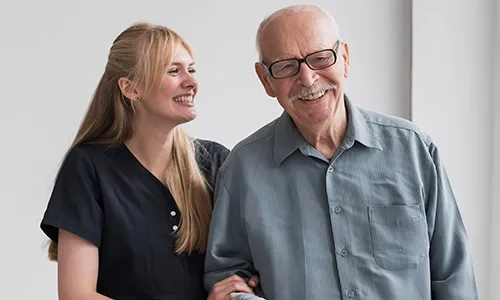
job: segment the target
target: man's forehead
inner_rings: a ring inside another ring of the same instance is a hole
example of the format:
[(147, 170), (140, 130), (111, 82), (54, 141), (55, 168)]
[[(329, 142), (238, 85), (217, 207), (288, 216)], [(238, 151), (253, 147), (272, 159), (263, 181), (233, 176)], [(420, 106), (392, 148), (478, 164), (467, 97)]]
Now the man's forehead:
[(263, 49), (263, 58), (265, 62), (270, 63), (279, 60), (283, 59), (296, 58), (302, 58), (311, 53), (322, 50), (327, 49), (331, 49), (335, 46), (336, 38), (332, 37), (327, 39), (316, 39), (312, 38), (308, 40), (297, 41), (291, 40), (277, 41), (273, 43), (268, 43)]
[(304, 19), (299, 17), (280, 22), (272, 22), (266, 29), (262, 37), (261, 46), (263, 57), (266, 62), (273, 61), (281, 59), (297, 57), (302, 57), (310, 53), (327, 48), (332, 48), (337, 39), (336, 34), (331, 22), (325, 18)]

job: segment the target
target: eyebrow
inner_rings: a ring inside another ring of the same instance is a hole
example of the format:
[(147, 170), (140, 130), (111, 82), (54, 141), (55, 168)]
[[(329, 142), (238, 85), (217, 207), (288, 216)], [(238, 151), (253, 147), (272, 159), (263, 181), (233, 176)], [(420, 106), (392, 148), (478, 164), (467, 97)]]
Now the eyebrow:
[[(185, 64), (178, 62), (172, 62), (171, 65), (178, 66), (182, 66)], [(195, 65), (195, 62), (192, 62), (187, 66), (191, 67), (191, 66)]]
[[(310, 54), (315, 52), (324, 50), (329, 49), (334, 50), (339, 47), (342, 41), (339, 38), (333, 45), (331, 48), (323, 44), (320, 44), (321, 49), (320, 50), (316, 50), (307, 54), (306, 56)], [(271, 64), (277, 61), (293, 59), (300, 59), (300, 58), (287, 56), (289, 57), (278, 56), (278, 57), (273, 58), (269, 64)], [(262, 62), (265, 66), (266, 64), (263, 60)], [(304, 57), (300, 57), (302, 58)]]
[(293, 59), (295, 57), (285, 56), (287, 57), (283, 56), (279, 56), (274, 58), (270, 61), (273, 62), (283, 60), (289, 59)]

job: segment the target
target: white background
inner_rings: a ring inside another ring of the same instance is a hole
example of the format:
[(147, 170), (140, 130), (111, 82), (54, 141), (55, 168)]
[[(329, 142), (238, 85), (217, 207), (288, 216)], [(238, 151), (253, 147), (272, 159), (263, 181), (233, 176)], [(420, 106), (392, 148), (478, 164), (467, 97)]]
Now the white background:
[[(216, 140), (231, 148), (240, 140), (280, 114), (281, 108), (274, 99), (268, 98), (254, 73), (253, 64), (257, 58), (254, 41), (258, 25), (265, 16), (281, 7), (299, 2), (280, 0), (232, 1), (228, 0), (204, 1), (31, 1), (1, 2), (0, 7), (0, 91), (2, 107), (0, 114), (0, 198), (2, 202), (0, 212), (0, 283), (2, 299), (56, 299), (56, 265), (46, 260), (45, 238), (39, 226), (61, 158), (71, 142), (103, 70), (111, 43), (120, 32), (134, 22), (143, 20), (172, 27), (189, 40), (195, 49), (200, 89), (197, 99), (199, 118), (184, 127), (194, 136)], [(435, 139), (442, 152), (468, 231), (482, 300), (500, 292), (494, 282), (500, 282), (500, 260), (493, 255), (500, 245), (500, 225), (496, 218), (500, 210), (498, 202), (500, 177), (500, 123), (493, 118), (500, 114), (499, 95), (500, 75), (498, 39), (500, 6), (497, 0), (430, 1), (388, 0), (368, 1), (317, 0), (300, 2), (319, 4), (337, 17), (343, 37), (350, 45), (351, 69), (347, 92), (353, 102), (363, 107), (412, 119)]]
[(456, 195), (468, 233), (475, 266), (481, 299), (498, 300), (500, 291), (500, 261), (498, 257), (500, 242), (499, 204), (500, 166), (500, 130), (498, 120), (500, 116), (499, 103), (500, 67), (499, 62), (500, 0), (483, 0), (427, 1), (418, 0), (413, 2), (412, 75), (412, 119), (435, 139), (440, 150)]

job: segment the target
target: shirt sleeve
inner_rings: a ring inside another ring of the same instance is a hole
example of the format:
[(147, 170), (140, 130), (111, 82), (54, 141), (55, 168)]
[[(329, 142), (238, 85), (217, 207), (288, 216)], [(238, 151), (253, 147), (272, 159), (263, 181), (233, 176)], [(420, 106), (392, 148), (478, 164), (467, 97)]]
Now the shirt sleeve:
[(215, 204), (210, 227), (208, 243), (205, 261), (205, 274), (204, 281), (206, 290), (209, 292), (216, 283), (238, 272), (242, 272), (249, 277), (254, 273), (254, 270), (247, 240), (247, 236), (240, 210), (239, 199), (231, 195), (224, 182), (224, 174), (220, 172), (216, 182), (215, 195)]
[(428, 190), (427, 220), (430, 234), (430, 257), (431, 279), (432, 299), (441, 300), (449, 299), (460, 300), (466, 300), (478, 299), (478, 294), (472, 261), (468, 246), (468, 241), (466, 231), (446, 172), (440, 159), (438, 151), (435, 145), (431, 143), (430, 150), (430, 154), (433, 160), (434, 166)]
[(209, 185), (211, 189), (214, 189), (217, 175), (220, 167), (222, 166), (230, 152), (230, 150), (221, 144), (213, 141), (207, 140), (200, 140), (198, 139), (196, 144), (200, 149), (197, 150), (197, 157), (198, 164)]
[(221, 144), (217, 143), (214, 142), (212, 148), (212, 158), (215, 166), (214, 170), (215, 174), (214, 173), (215, 177), (216, 177), (220, 168), (224, 163), (226, 159), (230, 152), (230, 150)]
[(93, 243), (99, 248), (101, 239), (103, 212), (98, 202), (99, 192), (99, 188), (94, 165), (86, 152), (80, 148), (76, 147), (71, 149), (63, 162), (56, 179), (55, 184), (40, 226), (42, 231), (52, 240), (57, 243), (58, 239), (58, 230), (62, 229), (79, 236)]

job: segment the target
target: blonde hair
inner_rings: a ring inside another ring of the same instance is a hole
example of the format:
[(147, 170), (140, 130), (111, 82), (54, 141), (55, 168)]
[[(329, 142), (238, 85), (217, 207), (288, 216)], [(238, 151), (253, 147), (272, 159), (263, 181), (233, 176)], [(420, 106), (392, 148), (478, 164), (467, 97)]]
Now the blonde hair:
[[(131, 137), (133, 132), (133, 118), (135, 113), (131, 100), (126, 98), (122, 93), (119, 87), (118, 80), (123, 77), (127, 78), (148, 90), (156, 88), (171, 63), (177, 47), (182, 45), (192, 55), (193, 51), (189, 44), (176, 32), (166, 27), (144, 23), (136, 23), (121, 33), (114, 41), (110, 50), (106, 67), (95, 91), (87, 111), (70, 149), (84, 143), (101, 144), (114, 146), (123, 143)], [(173, 136), (173, 143), (170, 160), (166, 170), (166, 184), (178, 206), (181, 217), (176, 243), (176, 253), (180, 254), (184, 252), (205, 251), (208, 237), (208, 230), (212, 211), (209, 187), (197, 164), (194, 141), (177, 126)], [(57, 245), (54, 241), (50, 241), (48, 256), (50, 260), (57, 261)]]

